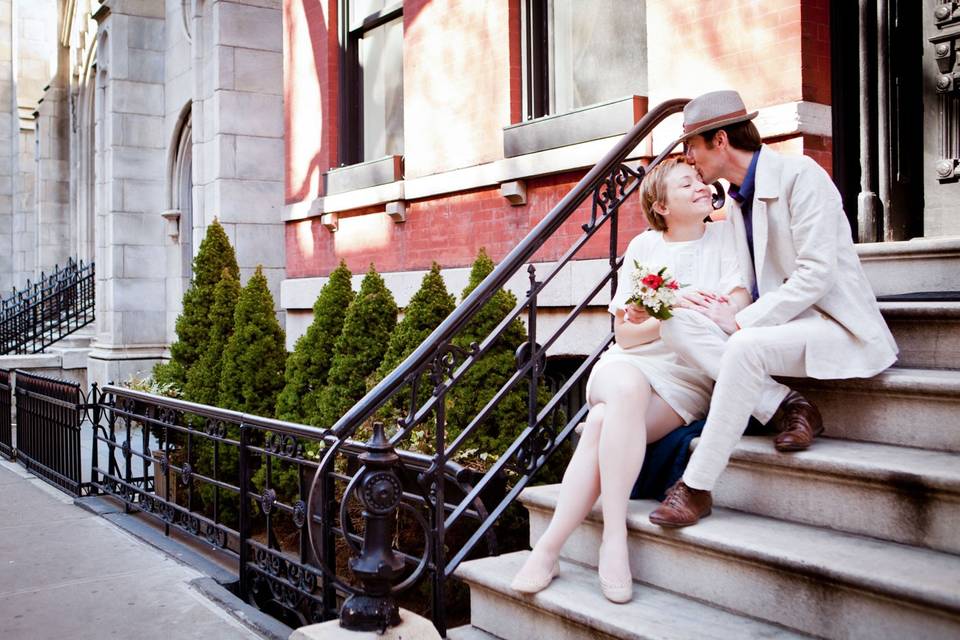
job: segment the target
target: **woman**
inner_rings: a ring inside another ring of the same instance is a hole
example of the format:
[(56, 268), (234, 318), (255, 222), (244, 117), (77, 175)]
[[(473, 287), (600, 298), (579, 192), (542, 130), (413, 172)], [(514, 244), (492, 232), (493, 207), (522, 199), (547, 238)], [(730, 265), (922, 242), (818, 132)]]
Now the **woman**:
[(598, 563), (601, 591), (612, 602), (625, 603), (632, 598), (632, 579), (628, 556), (626, 515), (630, 492), (641, 468), (647, 444), (656, 441), (678, 427), (703, 416), (708, 408), (712, 383), (708, 377), (682, 362), (659, 338), (660, 320), (650, 317), (641, 307), (626, 304), (632, 293), (632, 278), (627, 277), (636, 263), (656, 270), (665, 266), (683, 286), (679, 305), (695, 308), (710, 300), (728, 300), (739, 309), (750, 303), (736, 257), (733, 230), (730, 222), (703, 223), (712, 211), (710, 191), (693, 168), (680, 157), (662, 162), (645, 177), (640, 188), (641, 208), (651, 228), (630, 241), (624, 259), (625, 270), (608, 311), (615, 315), (615, 342), (597, 362), (587, 383), (587, 399), (591, 406), (578, 445), (563, 478), (556, 510), (548, 527), (513, 580), (512, 587), (521, 593), (534, 593), (547, 587), (559, 571), (558, 558), (563, 544), (589, 512), (600, 495), (604, 525)]

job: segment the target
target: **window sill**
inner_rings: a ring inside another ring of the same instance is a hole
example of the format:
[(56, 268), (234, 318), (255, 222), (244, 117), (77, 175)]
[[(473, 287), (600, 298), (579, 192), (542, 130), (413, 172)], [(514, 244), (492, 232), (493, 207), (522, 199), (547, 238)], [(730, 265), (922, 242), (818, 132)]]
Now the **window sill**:
[(504, 157), (509, 158), (609, 137), (622, 135), (629, 131), (646, 112), (648, 103), (647, 98), (642, 96), (631, 96), (626, 98), (593, 105), (565, 113), (540, 118), (503, 128), (503, 139)]
[(402, 155), (392, 155), (379, 159), (332, 169), (323, 174), (324, 188), (324, 193), (329, 196), (392, 183), (401, 180), (403, 176)]

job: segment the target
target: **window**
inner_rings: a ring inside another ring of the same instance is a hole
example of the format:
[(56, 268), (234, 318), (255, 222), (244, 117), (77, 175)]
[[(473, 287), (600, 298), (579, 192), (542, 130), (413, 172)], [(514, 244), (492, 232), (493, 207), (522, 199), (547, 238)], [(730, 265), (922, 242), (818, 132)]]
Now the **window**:
[(647, 68), (645, 0), (593, 0), (587, 3), (580, 0), (525, 0), (525, 10), (523, 14), (523, 90), (524, 116), (526, 120), (563, 113), (591, 105), (633, 95), (647, 95)]
[(345, 165), (359, 163), (403, 153), (403, 25), (402, 2), (386, 0), (341, 0), (340, 7), (341, 76), (340, 129), (340, 164)]

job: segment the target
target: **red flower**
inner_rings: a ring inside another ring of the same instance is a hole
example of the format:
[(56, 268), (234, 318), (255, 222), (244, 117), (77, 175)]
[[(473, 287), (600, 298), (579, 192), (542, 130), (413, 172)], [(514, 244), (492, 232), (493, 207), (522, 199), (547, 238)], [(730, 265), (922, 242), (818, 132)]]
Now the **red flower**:
[(672, 280), (667, 285), (668, 288), (672, 290), (676, 290), (680, 288), (677, 282)]
[(650, 274), (645, 276), (641, 281), (644, 285), (651, 289), (655, 290), (659, 288), (663, 283), (663, 279), (660, 275), (654, 274)]

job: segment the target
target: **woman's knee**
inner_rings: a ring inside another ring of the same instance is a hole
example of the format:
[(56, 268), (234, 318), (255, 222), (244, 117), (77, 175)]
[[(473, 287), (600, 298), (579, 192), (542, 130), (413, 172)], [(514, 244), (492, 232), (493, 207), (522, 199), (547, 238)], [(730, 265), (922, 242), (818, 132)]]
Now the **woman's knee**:
[(610, 363), (597, 370), (591, 389), (591, 403), (597, 404), (601, 403), (608, 404), (639, 397), (644, 390), (649, 390), (650, 385), (643, 373), (634, 366), (624, 363)]

